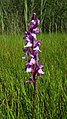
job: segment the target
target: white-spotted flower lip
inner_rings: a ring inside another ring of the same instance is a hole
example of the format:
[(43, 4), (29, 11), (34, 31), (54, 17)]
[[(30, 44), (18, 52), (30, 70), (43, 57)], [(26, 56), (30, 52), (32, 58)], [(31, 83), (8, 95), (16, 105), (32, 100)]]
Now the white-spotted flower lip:
[(26, 62), (26, 66), (28, 66), (28, 67), (36, 63), (36, 60), (34, 58), (30, 58), (32, 59), (28, 60), (28, 62)]
[(33, 20), (30, 22), (35, 25), (37, 23), (35, 22), (37, 21)]
[(29, 68), (27, 67), (26, 71), (27, 73), (32, 71), (31, 67)]
[(34, 30), (33, 28), (33, 33), (38, 34), (40, 32), (39, 28), (35, 28)]
[(33, 50), (40, 51), (41, 53), (41, 51), (38, 46), (34, 48), (33, 49)]
[(26, 36), (26, 41), (28, 41), (29, 43), (30, 40), (28, 36)]
[(24, 47), (24, 48), (29, 47), (33, 46), (32, 45), (32, 43), (28, 42)]
[(41, 68), (38, 70), (39, 75), (40, 74), (44, 74), (44, 73)]
[(37, 40), (36, 35), (35, 33), (31, 33), (31, 34), (35, 40), (36, 38)]
[(36, 63), (35, 59), (31, 58), (30, 62), (30, 66), (31, 65)]

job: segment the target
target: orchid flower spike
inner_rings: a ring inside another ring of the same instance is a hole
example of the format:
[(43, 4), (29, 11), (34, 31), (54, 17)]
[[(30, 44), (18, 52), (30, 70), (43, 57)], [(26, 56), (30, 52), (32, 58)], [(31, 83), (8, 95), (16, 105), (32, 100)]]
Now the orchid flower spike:
[(39, 52), (41, 52), (40, 48), (39, 50), (40, 42), (41, 41), (37, 41), (37, 39), (36, 35), (40, 33), (40, 31), (38, 27), (39, 23), (40, 25), (40, 21), (38, 18), (37, 20), (36, 13), (33, 13), (31, 22), (28, 24), (28, 31), (25, 31), (25, 35), (24, 38), (26, 42), (25, 46), (24, 44), (24, 48), (25, 56), (22, 58), (25, 59), (29, 54), (30, 58), (26, 63), (26, 71), (27, 73), (31, 73), (31, 75), (29, 79), (30, 80), (25, 81), (28, 83), (30, 83), (32, 81), (34, 84), (36, 81), (35, 75), (36, 76), (40, 77), (42, 73), (43, 75), (44, 73), (42, 70), (43, 66), (40, 62), (38, 55)]

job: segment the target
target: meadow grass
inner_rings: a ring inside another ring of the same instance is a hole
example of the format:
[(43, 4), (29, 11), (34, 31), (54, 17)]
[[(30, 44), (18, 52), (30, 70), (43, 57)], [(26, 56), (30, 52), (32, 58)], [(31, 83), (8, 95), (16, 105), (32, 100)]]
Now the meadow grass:
[[(0, 35), (0, 119), (31, 119), (32, 114), (33, 98), (33, 87), (32, 83), (28, 85), (27, 83), (26, 85), (26, 81), (29, 77), (29, 74), (25, 73), (25, 60), (22, 59), (22, 56), (24, 56), (22, 49), (25, 43), (22, 37), (22, 35)], [(36, 110), (35, 119), (66, 119), (67, 117), (66, 107), (67, 99), (66, 90), (67, 82), (66, 78), (67, 74), (66, 65), (66, 54), (67, 40), (67, 36), (66, 34), (62, 34), (58, 33), (60, 34), (44, 34), (38, 35), (38, 39), (40, 39), (41, 43), (40, 50), (41, 48), (42, 52), (38, 54), (41, 61), (41, 62), (44, 66), (43, 71), (45, 72), (41, 79), (37, 80), (37, 91)]]

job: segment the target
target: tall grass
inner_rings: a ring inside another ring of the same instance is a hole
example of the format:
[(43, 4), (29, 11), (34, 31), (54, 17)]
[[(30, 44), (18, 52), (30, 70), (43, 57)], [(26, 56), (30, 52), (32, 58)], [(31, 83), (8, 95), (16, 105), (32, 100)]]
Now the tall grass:
[[(30, 74), (25, 73), (24, 68), (25, 70), (25, 61), (21, 59), (24, 54), (23, 54), (22, 50), (24, 43), (23, 39), (22, 41), (22, 36), (19, 35), (15, 36), (0, 35), (0, 119), (31, 119), (32, 114), (33, 96), (33, 85), (28, 85), (24, 82), (28, 79), (29, 75)], [(54, 34), (50, 35), (44, 34), (42, 34), (37, 38), (41, 39), (41, 47), (42, 53), (39, 53), (39, 57), (42, 63), (43, 65), (44, 63), (44, 68), (43, 70), (45, 73), (40, 80), (37, 80), (37, 91), (36, 110), (37, 110), (35, 115), (36, 119), (65, 119), (67, 118), (66, 111), (66, 98), (67, 100), (66, 92), (66, 88), (67, 82), (66, 78), (67, 74), (66, 63), (66, 55), (67, 39), (67, 35), (65, 34)]]
[(41, 26), (41, 32), (44, 28), (45, 23), (44, 25), (45, 16), (46, 12), (44, 11), (45, 9), (46, 0), (41, 0), (41, 8), (40, 6), (41, 16), (40, 14), (41, 18), (40, 16)]
[(27, 6), (27, 0), (24, 1), (25, 5), (24, 13), (25, 17), (25, 26), (27, 31), (27, 24), (28, 20), (27, 17), (28, 19), (27, 13), (28, 15)]

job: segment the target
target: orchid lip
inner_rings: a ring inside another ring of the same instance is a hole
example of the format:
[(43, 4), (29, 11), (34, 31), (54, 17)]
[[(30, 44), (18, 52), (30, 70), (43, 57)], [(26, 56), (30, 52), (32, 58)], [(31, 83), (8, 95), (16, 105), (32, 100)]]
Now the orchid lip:
[(37, 39), (36, 36), (36, 34), (35, 33), (31, 33), (31, 35), (35, 38), (33, 39)]
[(26, 71), (27, 73), (32, 71), (32, 69), (27, 67)]
[(28, 42), (24, 47), (24, 48), (29, 47), (33, 46), (32, 45), (32, 43)]
[(38, 70), (39, 75), (40, 74), (44, 74), (44, 73), (41, 68)]

